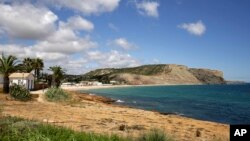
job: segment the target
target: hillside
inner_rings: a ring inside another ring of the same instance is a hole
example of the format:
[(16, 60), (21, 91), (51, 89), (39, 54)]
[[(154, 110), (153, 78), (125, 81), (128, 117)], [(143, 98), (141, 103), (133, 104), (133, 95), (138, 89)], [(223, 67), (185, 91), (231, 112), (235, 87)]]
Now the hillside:
[(83, 75), (83, 78), (87, 80), (92, 80), (94, 79), (105, 83), (109, 83), (111, 81), (115, 81), (119, 84), (129, 84), (133, 85), (150, 84), (224, 84), (225, 82), (224, 78), (223, 77), (223, 72), (216, 70), (205, 69), (187, 68), (189, 67), (183, 65), (167, 64), (161, 64), (157, 65), (147, 65), (131, 68), (124, 68), (116, 69), (112, 68), (98, 69), (87, 73)]

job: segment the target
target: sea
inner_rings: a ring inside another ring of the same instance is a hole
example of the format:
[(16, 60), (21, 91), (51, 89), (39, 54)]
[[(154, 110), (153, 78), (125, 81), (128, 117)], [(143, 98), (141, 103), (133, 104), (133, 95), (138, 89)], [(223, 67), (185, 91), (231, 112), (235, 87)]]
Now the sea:
[(155, 111), (166, 114), (175, 114), (196, 119), (216, 122), (230, 124), (250, 124), (250, 84), (242, 84), (238, 85), (181, 85), (159, 86), (145, 86), (127, 87), (113, 88), (93, 89), (81, 91), (97, 95), (108, 97), (116, 100), (115, 104), (128, 106), (141, 109)]

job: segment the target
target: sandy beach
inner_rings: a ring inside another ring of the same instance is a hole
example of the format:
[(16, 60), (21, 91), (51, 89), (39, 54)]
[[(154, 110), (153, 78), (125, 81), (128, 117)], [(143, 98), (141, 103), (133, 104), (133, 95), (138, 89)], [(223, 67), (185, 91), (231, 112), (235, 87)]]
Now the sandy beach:
[(187, 83), (185, 84), (150, 84), (144, 85), (146, 84), (142, 85), (108, 85), (92, 86), (94, 85), (88, 86), (61, 86), (63, 89), (68, 90), (82, 90), (97, 89), (112, 88), (130, 87), (141, 87), (156, 86), (168, 86), (183, 85), (203, 85), (201, 84), (191, 84)]
[(80, 94), (73, 91), (68, 92), (72, 95), (73, 100), (69, 102), (59, 103), (48, 102), (43, 97), (42, 93), (38, 94), (35, 100), (28, 102), (21, 102), (8, 99), (6, 95), (0, 93), (0, 102), (3, 107), (3, 116), (15, 116), (27, 119), (31, 119), (55, 125), (68, 127), (80, 131), (92, 132), (104, 134), (116, 134), (124, 136), (136, 136), (151, 129), (160, 129), (177, 140), (186, 141), (194, 140), (197, 141), (210, 141), (219, 139), (225, 141), (229, 140), (229, 125), (205, 121), (197, 120), (176, 115), (163, 115), (157, 112), (148, 111), (113, 105), (106, 101), (100, 97), (87, 94)]

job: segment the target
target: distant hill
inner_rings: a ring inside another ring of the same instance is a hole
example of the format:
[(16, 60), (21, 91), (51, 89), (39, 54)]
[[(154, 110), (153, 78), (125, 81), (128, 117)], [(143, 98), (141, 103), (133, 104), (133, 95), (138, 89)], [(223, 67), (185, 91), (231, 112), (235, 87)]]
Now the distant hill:
[(223, 77), (223, 72), (216, 70), (205, 69), (187, 68), (189, 67), (183, 65), (169, 64), (160, 64), (156, 65), (145, 65), (137, 67), (131, 68), (121, 68), (117, 69), (111, 68), (99, 69), (92, 71), (89, 72), (83, 75), (83, 78), (89, 80), (94, 79), (105, 83), (109, 83), (111, 81), (115, 81), (119, 84), (129, 84), (133, 85), (148, 84), (225, 84), (225, 81)]

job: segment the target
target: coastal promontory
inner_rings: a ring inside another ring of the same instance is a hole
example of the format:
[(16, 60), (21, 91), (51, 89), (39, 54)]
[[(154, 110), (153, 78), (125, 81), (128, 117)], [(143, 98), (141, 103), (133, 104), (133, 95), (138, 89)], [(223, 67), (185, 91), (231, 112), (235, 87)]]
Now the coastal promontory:
[(94, 79), (104, 83), (113, 82), (119, 84), (137, 85), (150, 84), (225, 84), (226, 82), (223, 77), (223, 72), (218, 70), (214, 70), (201, 68), (190, 68), (186, 66), (182, 65), (170, 64), (160, 64), (156, 65), (145, 65), (137, 67), (129, 68), (111, 68), (99, 69), (92, 71), (88, 72), (82, 76), (86, 79), (92, 80)]

